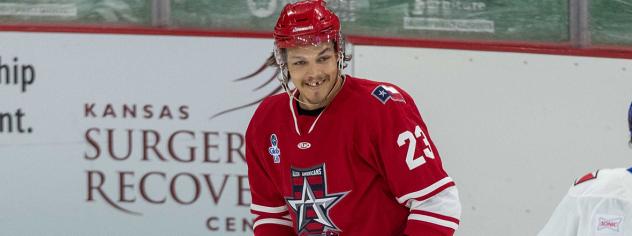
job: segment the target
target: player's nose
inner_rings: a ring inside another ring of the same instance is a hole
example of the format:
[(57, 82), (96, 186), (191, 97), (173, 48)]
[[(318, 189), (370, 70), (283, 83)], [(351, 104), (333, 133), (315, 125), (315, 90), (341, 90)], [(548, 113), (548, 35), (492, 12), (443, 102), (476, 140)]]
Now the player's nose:
[(306, 78), (307, 80), (311, 80), (315, 78), (317, 76), (318, 72), (317, 68), (315, 66), (309, 65), (308, 65), (305, 72)]

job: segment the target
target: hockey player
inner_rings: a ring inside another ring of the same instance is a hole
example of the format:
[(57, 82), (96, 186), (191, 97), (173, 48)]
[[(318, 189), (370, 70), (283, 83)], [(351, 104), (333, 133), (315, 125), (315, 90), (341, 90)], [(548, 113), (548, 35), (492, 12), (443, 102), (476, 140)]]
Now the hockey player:
[[(577, 179), (555, 210), (548, 222), (538, 235), (545, 236), (632, 236), (632, 169), (618, 168), (620, 169), (604, 169), (589, 173)], [(630, 134), (630, 142), (632, 146), (632, 103), (628, 113), (628, 119)]]
[[(259, 106), (252, 118), (246, 133), (246, 155), (252, 200), (251, 211), (256, 216), (253, 227), (255, 236), (312, 235), (356, 235), (365, 236), (422, 235), (426, 236), (452, 235), (458, 227), (461, 207), (455, 183), (445, 172), (438, 152), (430, 137), (414, 101), (406, 92), (392, 84), (361, 79), (342, 74), (346, 58), (338, 17), (328, 9), (323, 0), (310, 0), (286, 5), (282, 11), (274, 30), (274, 54), (281, 73), (280, 80), (287, 93), (268, 97)], [(290, 80), (295, 89), (289, 87)]]

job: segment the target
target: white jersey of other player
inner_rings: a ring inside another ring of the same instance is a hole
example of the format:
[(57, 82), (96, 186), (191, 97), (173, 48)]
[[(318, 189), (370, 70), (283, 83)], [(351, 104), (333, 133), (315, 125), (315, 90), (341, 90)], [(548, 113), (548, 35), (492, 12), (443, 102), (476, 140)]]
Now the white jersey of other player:
[(539, 236), (632, 236), (632, 169), (622, 169), (605, 169), (590, 173), (578, 179), (557, 207), (548, 222), (538, 235)]

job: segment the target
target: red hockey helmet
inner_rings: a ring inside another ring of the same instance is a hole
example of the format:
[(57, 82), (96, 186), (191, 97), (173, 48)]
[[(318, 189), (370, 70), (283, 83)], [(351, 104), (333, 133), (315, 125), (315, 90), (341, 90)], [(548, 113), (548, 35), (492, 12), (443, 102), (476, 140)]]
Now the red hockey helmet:
[(323, 42), (331, 41), (336, 42), (339, 50), (343, 47), (341, 40), (340, 31), (340, 22), (338, 17), (330, 10), (326, 7), (326, 3), (322, 0), (308, 0), (286, 5), (283, 9), (275, 26), (274, 31), (275, 46), (280, 49), (309, 45), (317, 45)]

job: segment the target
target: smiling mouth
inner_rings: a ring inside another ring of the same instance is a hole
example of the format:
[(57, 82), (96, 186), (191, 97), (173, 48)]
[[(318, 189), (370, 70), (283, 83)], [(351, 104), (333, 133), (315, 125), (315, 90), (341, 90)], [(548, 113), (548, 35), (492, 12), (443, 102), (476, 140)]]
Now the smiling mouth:
[(305, 84), (309, 87), (317, 87), (321, 85), (325, 82), (325, 79), (322, 80), (318, 81), (317, 81), (306, 83)]

